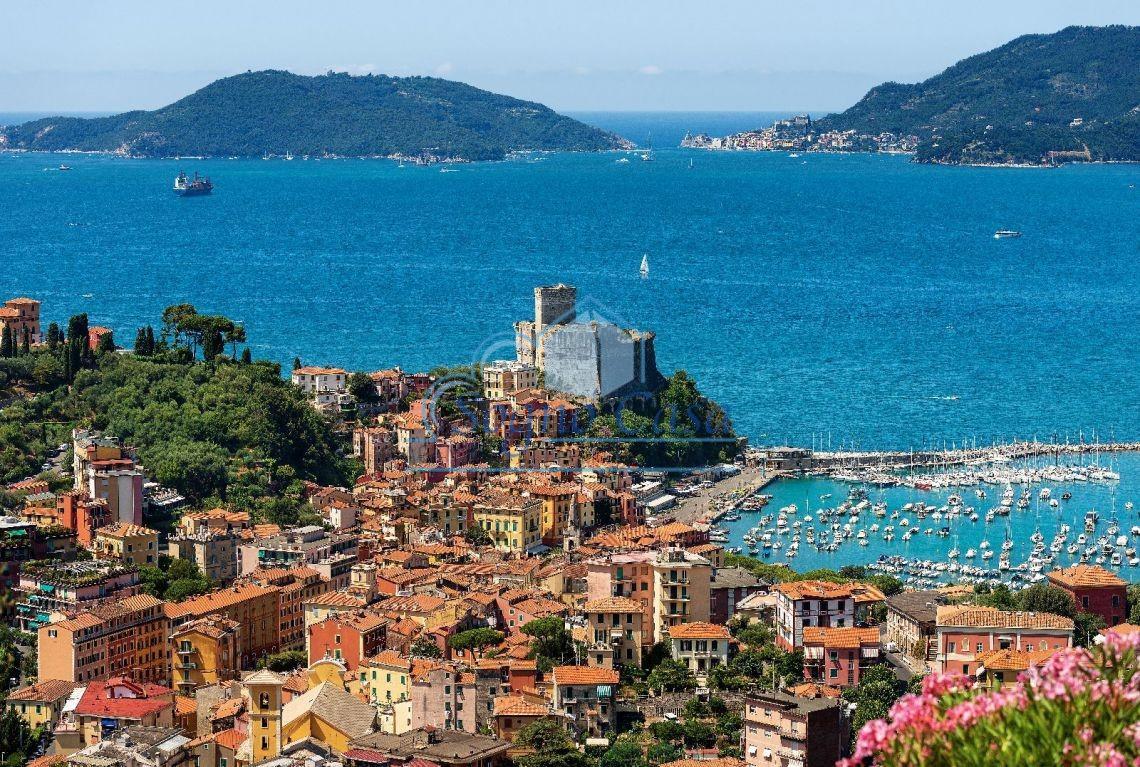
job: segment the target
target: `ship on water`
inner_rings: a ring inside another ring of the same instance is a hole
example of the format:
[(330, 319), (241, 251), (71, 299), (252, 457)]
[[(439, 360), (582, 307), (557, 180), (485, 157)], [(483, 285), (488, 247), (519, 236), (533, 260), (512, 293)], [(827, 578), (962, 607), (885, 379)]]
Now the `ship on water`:
[(180, 196), (194, 196), (211, 194), (213, 187), (212, 183), (208, 177), (204, 178), (195, 173), (192, 179), (187, 176), (184, 171), (180, 171), (174, 182), (173, 187), (174, 193)]

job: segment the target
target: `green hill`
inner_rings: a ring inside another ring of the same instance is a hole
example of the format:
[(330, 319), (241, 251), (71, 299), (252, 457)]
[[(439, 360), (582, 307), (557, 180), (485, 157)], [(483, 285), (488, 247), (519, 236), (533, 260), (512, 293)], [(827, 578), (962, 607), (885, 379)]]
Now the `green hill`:
[(137, 156), (302, 154), (352, 156), (406, 156), (476, 160), (497, 159), (514, 150), (603, 150), (626, 145), (619, 137), (558, 114), (543, 105), (496, 94), (457, 82), (427, 77), (352, 76), (334, 73), (312, 77), (281, 71), (251, 72), (221, 79), (172, 104), (154, 111), (136, 111), (103, 118), (45, 118), (3, 130), (10, 147), (37, 150), (119, 151)]
[(1105, 27), (1070, 27), (1054, 34), (1023, 36), (993, 50), (966, 59), (920, 84), (885, 83), (872, 89), (862, 100), (841, 114), (830, 115), (815, 123), (818, 130), (852, 130), (873, 134), (884, 131), (920, 137), (916, 159), (927, 162), (964, 163), (1036, 163), (1049, 161), (1051, 152), (1088, 152), (1087, 160), (1140, 160), (1140, 27), (1113, 26)]

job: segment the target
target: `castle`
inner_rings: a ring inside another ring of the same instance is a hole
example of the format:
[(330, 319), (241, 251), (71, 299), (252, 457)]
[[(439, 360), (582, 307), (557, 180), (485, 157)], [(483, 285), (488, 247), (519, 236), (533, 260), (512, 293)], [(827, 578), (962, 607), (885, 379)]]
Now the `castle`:
[(558, 284), (538, 287), (534, 290), (535, 319), (516, 322), (516, 354), (519, 362), (534, 366), (543, 377), (546, 388), (593, 400), (656, 392), (665, 383), (656, 366), (653, 333), (624, 328), (602, 320), (579, 321), (577, 314), (577, 289), (573, 286)]

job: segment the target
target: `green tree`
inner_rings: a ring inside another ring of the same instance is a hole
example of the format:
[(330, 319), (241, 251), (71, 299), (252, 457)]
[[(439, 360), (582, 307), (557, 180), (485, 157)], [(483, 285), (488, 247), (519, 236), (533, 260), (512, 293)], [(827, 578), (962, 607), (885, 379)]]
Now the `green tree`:
[(521, 767), (593, 767), (592, 760), (577, 749), (561, 722), (547, 718), (543, 718), (526, 726), (517, 732), (513, 743), (516, 748), (533, 749), (533, 753), (529, 753), (514, 760)]
[(696, 679), (686, 664), (672, 659), (668, 659), (658, 664), (648, 676), (647, 683), (650, 689), (660, 692), (692, 690), (696, 688)]
[(521, 626), (522, 633), (532, 637), (531, 651), (541, 669), (548, 672), (553, 666), (562, 664), (574, 657), (574, 642), (562, 619), (556, 616), (533, 620)]
[(1076, 615), (1076, 605), (1070, 593), (1056, 586), (1045, 583), (1037, 583), (1020, 592), (1015, 599), (1018, 607), (1021, 611), (1050, 613), (1072, 618)]
[(146, 327), (140, 327), (137, 332), (133, 350), (137, 356), (149, 356), (150, 352), (147, 345)]
[(376, 401), (378, 397), (375, 384), (367, 373), (359, 372), (354, 372), (348, 377), (347, 384), (347, 390), (359, 403), (370, 403)]
[(307, 656), (303, 650), (287, 650), (260, 657), (257, 662), (257, 669), (267, 669), (280, 673), (287, 673), (307, 666)]
[(898, 679), (890, 665), (886, 664), (873, 665), (862, 673), (859, 684), (843, 692), (843, 699), (855, 705), (851, 727), (852, 741), (865, 723), (874, 719), (886, 718), (890, 708), (900, 697), (908, 691), (908, 685)]
[(410, 646), (409, 653), (412, 657), (429, 658), (437, 659), (443, 657), (439, 648), (435, 643), (428, 639), (422, 637), (415, 640)]
[(52, 321), (49, 326), (46, 336), (46, 343), (49, 350), (54, 353), (59, 345), (63, 342), (63, 335), (58, 324)]
[(651, 745), (647, 750), (647, 758), (650, 763), (654, 765), (658, 765), (677, 760), (683, 757), (684, 753), (680, 747), (672, 743), (659, 741)]
[(472, 525), (465, 530), (464, 535), (465, 540), (470, 544), (474, 546), (487, 546), (493, 543), (491, 536), (484, 528), (478, 525)]
[(448, 646), (455, 650), (471, 652), (473, 656), (477, 659), (479, 655), (486, 647), (498, 645), (503, 641), (504, 636), (503, 632), (491, 628), (481, 627), (460, 632), (448, 638)]
[(640, 743), (632, 736), (627, 734), (618, 737), (599, 759), (599, 767), (646, 767), (646, 762)]
[(1093, 613), (1081, 611), (1076, 613), (1073, 617), (1074, 623), (1074, 645), (1082, 647), (1093, 646), (1102, 629), (1107, 627), (1105, 619), (1101, 616)]
[(101, 356), (109, 353), (113, 353), (115, 349), (115, 345), (113, 339), (113, 334), (109, 332), (100, 335), (97, 342), (96, 353)]
[(15, 344), (12, 330), (9, 326), (5, 325), (0, 333), (0, 357), (9, 358), (15, 356)]

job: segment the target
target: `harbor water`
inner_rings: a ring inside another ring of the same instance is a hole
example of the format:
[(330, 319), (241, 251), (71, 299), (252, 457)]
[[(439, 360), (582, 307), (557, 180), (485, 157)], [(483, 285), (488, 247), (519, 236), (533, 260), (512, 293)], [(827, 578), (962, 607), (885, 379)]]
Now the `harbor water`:
[[(1085, 550), (1096, 544), (1098, 548), (1086, 560), (1117, 571), (1127, 580), (1140, 580), (1140, 563), (1129, 565), (1128, 549), (1140, 549), (1140, 535), (1133, 534), (1132, 528), (1140, 525), (1140, 453), (1122, 453), (1105, 456), (1066, 457), (1061, 464), (1098, 465), (1119, 474), (1119, 481), (1042, 482), (1010, 485), (1017, 499), (1028, 489), (1029, 505), (1020, 509), (1015, 501), (1007, 516), (996, 515), (987, 523), (986, 512), (999, 506), (1005, 485), (983, 484), (928, 490), (900, 486), (884, 487), (840, 481), (823, 476), (776, 480), (763, 491), (773, 497), (760, 511), (739, 511), (740, 519), (718, 523), (729, 532), (728, 546), (750, 553), (744, 535), (759, 525), (782, 545), (776, 550), (757, 545), (755, 555), (768, 563), (784, 563), (798, 571), (884, 562), (887, 571), (915, 586), (932, 585), (922, 580), (965, 583), (995, 578), (1025, 585), (1054, 567), (1079, 563)], [(817, 534), (833, 525), (846, 525), (850, 515), (834, 515), (827, 524), (819, 521), (820, 510), (834, 509), (854, 492), (865, 495), (868, 506), (836, 551), (824, 552), (806, 541), (806, 528), (813, 527)], [(1036, 572), (1025, 566), (1032, 554), (1037, 530), (1044, 545), (1043, 555), (1054, 559)], [(1120, 564), (1114, 565), (1111, 554), (1097, 544), (1115, 522), (1119, 531), (1110, 536), (1111, 548), (1120, 554)], [(796, 511), (787, 513), (787, 533), (774, 533), (778, 513), (794, 504)], [(1009, 570), (998, 571), (1001, 549), (1007, 537), (1011, 542)], [(935, 570), (931, 565), (952, 563), (946, 554), (957, 547), (959, 570)], [(920, 501), (942, 513), (919, 519), (913, 509)], [(1071, 528), (1058, 552), (1049, 550), (1063, 524)], [(961, 511), (947, 516), (952, 494), (961, 496)], [(798, 552), (793, 558), (786, 555), (797, 530), (801, 532)], [(1085, 521), (1089, 511), (1096, 511), (1097, 519), (1094, 532), (1086, 532)], [(886, 505), (885, 515), (879, 518), (872, 509), (878, 502)], [(962, 572), (961, 565), (991, 571), (984, 574)], [(1077, 553), (1068, 552), (1082, 534), (1086, 540)], [(893, 527), (893, 540), (884, 540), (886, 526)], [(1040, 461), (1017, 465), (1045, 467), (1052, 464)], [(907, 529), (919, 530), (908, 540), (903, 540)], [(865, 533), (866, 546), (859, 543), (858, 531)], [(982, 557), (987, 547), (994, 552), (988, 560)], [(773, 521), (761, 526), (761, 520), (771, 514)], [(1128, 541), (1117, 546), (1120, 535)], [(971, 522), (971, 509), (979, 518)], [(978, 497), (977, 490), (985, 492), (985, 499)], [(1049, 498), (1040, 497), (1047, 487)]]

